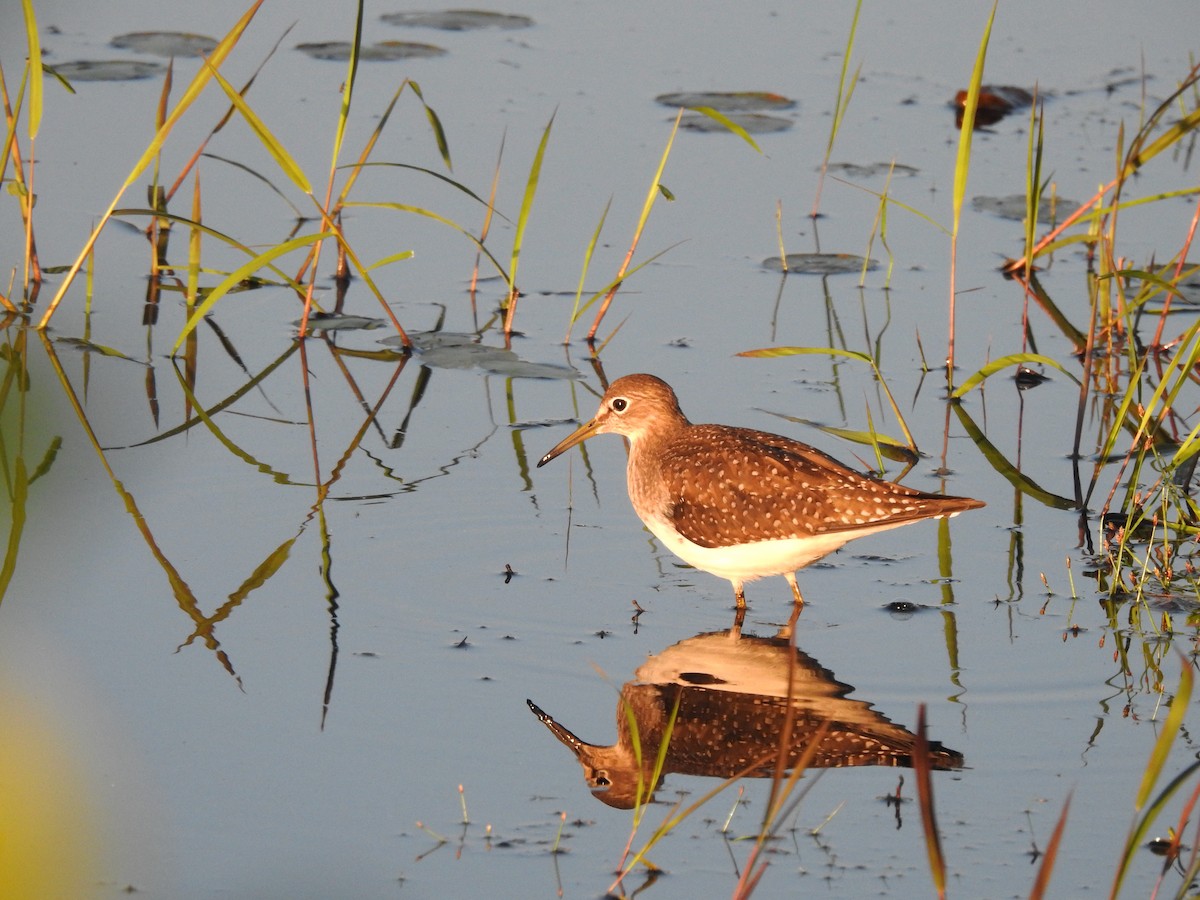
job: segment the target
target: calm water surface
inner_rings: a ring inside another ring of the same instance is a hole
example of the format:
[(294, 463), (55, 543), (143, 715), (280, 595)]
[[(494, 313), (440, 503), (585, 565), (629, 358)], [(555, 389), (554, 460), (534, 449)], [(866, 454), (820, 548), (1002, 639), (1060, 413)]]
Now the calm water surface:
[[(49, 336), (87, 339), (126, 358), (28, 336), (29, 392), (21, 421), (6, 407), (6, 456), (34, 471), (13, 579), (0, 604), (0, 745), (35, 786), (30, 807), (50, 822), (67, 896), (224, 897), (598, 897), (610, 886), (633, 816), (594, 800), (574, 759), (526, 707), (527, 697), (586, 742), (617, 744), (617, 697), (623, 686), (726, 661), (683, 656), (732, 624), (728, 583), (684, 567), (645, 533), (627, 505), (621, 441), (604, 437), (536, 472), (534, 462), (595, 408), (601, 384), (582, 344), (561, 345), (585, 250), (606, 203), (613, 203), (586, 283), (599, 289), (618, 269), (674, 114), (652, 98), (679, 90), (768, 90), (795, 98), (788, 130), (759, 136), (760, 154), (732, 135), (680, 133), (639, 256), (673, 249), (629, 279), (601, 333), (625, 323), (601, 355), (605, 377), (650, 370), (673, 382), (690, 417), (784, 432), (849, 460), (866, 452), (803, 423), (900, 431), (864, 366), (817, 355), (754, 361), (733, 354), (768, 345), (838, 346), (874, 353), (924, 453), (905, 483), (985, 499), (986, 509), (864, 540), (800, 574), (808, 602), (795, 641), (815, 680), (865, 720), (911, 731), (926, 703), (930, 736), (964, 757), (966, 767), (933, 776), (952, 895), (1025, 896), (1067, 796), (1073, 803), (1053, 886), (1060, 897), (1108, 889), (1144, 767), (1181, 666), (1168, 644), (1132, 642), (1127, 672), (1114, 654), (1122, 639), (1097, 599), (1078, 514), (1019, 494), (985, 458), (922, 365), (945, 354), (948, 239), (924, 219), (890, 210), (891, 275), (780, 278), (759, 267), (776, 249), (776, 201), (789, 250), (867, 253), (882, 175), (826, 183), (818, 234), (809, 218), (852, 10), (849, 6), (530, 3), (531, 29), (456, 33), (386, 26), (378, 17), (401, 7), (367, 4), (367, 39), (430, 41), (450, 51), (441, 58), (362, 65), (344, 161), (354, 158), (404, 76), (417, 79), (450, 138), (454, 178), (486, 196), (503, 138), (499, 208), (514, 221), (542, 128), (555, 119), (521, 261), (518, 358), (576, 369), (578, 379), (518, 378), (436, 354), (401, 362), (373, 329), (295, 345), (296, 298), (277, 287), (227, 296), (199, 332), (193, 401), (168, 353), (185, 319), (178, 292), (164, 292), (155, 326), (142, 324), (149, 251), (137, 228), (113, 225), (98, 242), (90, 317), (81, 280), (68, 295)], [(1001, 4), (986, 80), (1048, 90), (1046, 153), (1059, 194), (1083, 200), (1111, 175), (1120, 121), (1129, 129), (1184, 76), (1200, 22), (1192, 1), (1116, 4)], [(948, 225), (957, 134), (948, 101), (969, 79), (986, 5), (865, 3), (854, 58), (863, 69), (832, 158), (862, 165), (895, 161), (917, 171), (892, 181), (893, 196)], [(788, 820), (756, 896), (933, 896), (916, 804), (885, 804), (885, 795), (915, 796), (909, 769), (829, 769)], [(50, 88), (37, 153), (37, 238), (44, 265), (68, 265), (151, 136), (160, 80)], [(318, 186), (324, 182), (345, 66), (301, 55), (294, 44), (351, 37), (351, 15), (333, 4), (266, 3), (226, 69), (239, 85), (294, 23), (247, 97)], [(494, 348), (497, 281), (486, 283), (473, 312), (466, 291), (475, 250), (459, 233), (413, 215), (358, 208), (347, 212), (346, 232), (365, 261), (412, 249), (414, 258), (376, 270), (378, 285), (406, 329), (483, 334)], [(1075, 383), (1058, 372), (1024, 395), (999, 378), (962, 405), (999, 451), (1046, 491), (1071, 498)], [(705, 805), (649, 854), (667, 874), (645, 889), (648, 897), (722, 896), (732, 891), (767, 802), (767, 781), (749, 780)], [(969, 210), (960, 243), (958, 360), (963, 373), (1021, 348), (1022, 296), (995, 268), (1021, 248), (1021, 224)], [(170, 29), (221, 36), (243, 10), (239, 3), (37, 3), (47, 62), (125, 57), (106, 43), (127, 31)], [(204, 222), (258, 248), (284, 240), (294, 213), (246, 169), (207, 157), (200, 169)], [(425, 207), (477, 229), (483, 212), (469, 197), (409, 168), (366, 171), (354, 197)], [(969, 194), (999, 196), (1023, 191), (1027, 121), (1019, 114), (977, 135)], [(1177, 251), (1194, 208), (1181, 200), (1125, 213), (1123, 251), (1139, 266)], [(445, 171), (420, 106), (406, 93), (372, 158)], [(215, 92), (197, 104), (163, 154), (162, 179), (171, 181), (225, 107)], [(752, 583), (745, 632), (765, 648), (790, 609), (785, 582)], [(1043, 282), (1078, 327), (1086, 322), (1085, 259), (1061, 252)], [(305, 206), (243, 124), (234, 121), (208, 150), (255, 169)], [(714, 777), (670, 774), (632, 845), (640, 848), (679, 797), (691, 803), (720, 782)], [(1135, 183), (1142, 196), (1195, 183), (1193, 161), (1161, 157)], [(0, 56), (11, 91), (24, 58), (18, 10), (0, 10)], [(1042, 314), (1030, 316), (1037, 349), (1078, 373), (1070, 341)], [(1149, 895), (1160, 860), (1138, 852), (1127, 894)], [(0, 223), (9, 267), (19, 260), (20, 216), (11, 201)], [(205, 238), (205, 268), (229, 271), (245, 259)], [(1190, 712), (1166, 772), (1178, 774), (1194, 755)], [(741, 673), (759, 687), (779, 674), (767, 650)], [(379, 304), (355, 281), (346, 310), (376, 317)], [(506, 261), (513, 225), (499, 220), (489, 244)], [(177, 60), (175, 96), (198, 64)], [(186, 262), (186, 234), (175, 231), (171, 261)], [(196, 403), (213, 415), (182, 431)], [(189, 215), (190, 180), (172, 208)]]

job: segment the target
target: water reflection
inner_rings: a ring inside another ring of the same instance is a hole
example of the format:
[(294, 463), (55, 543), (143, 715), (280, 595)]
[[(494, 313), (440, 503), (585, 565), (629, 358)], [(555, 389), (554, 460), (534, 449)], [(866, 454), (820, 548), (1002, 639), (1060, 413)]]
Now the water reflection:
[[(868, 702), (846, 698), (854, 690), (783, 636), (765, 638), (741, 634), (735, 629), (690, 637), (649, 658), (622, 688), (617, 710), (618, 742), (609, 746), (586, 743), (529, 700), (530, 709), (577, 758), (595, 798), (616, 808), (632, 808), (650, 799), (668, 773), (721, 777), (773, 777), (780, 746), (785, 749), (788, 768), (796, 765), (826, 722), (829, 726), (809, 766), (821, 768), (874, 765), (911, 767), (915, 735), (875, 711)], [(930, 765), (937, 770), (956, 769), (963, 766), (963, 755), (930, 741)], [(671, 731), (658, 785), (650, 786), (663, 738)]]

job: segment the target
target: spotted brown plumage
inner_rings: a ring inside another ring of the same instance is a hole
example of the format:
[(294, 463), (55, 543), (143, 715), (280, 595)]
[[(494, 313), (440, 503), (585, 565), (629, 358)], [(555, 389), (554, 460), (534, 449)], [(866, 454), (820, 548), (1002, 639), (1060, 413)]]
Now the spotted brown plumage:
[(731, 581), (739, 609), (745, 605), (743, 582), (780, 574), (789, 581), (797, 605), (804, 603), (793, 573), (853, 539), (923, 519), (950, 516), (985, 504), (974, 499), (931, 494), (861, 474), (815, 448), (779, 435), (731, 426), (689, 423), (669, 385), (652, 375), (640, 374), (619, 378), (605, 391), (598, 414), (549, 451), (538, 463), (538, 467), (597, 433), (618, 433), (630, 442), (627, 477), (630, 500), (641, 520), (670, 550), (691, 565)]

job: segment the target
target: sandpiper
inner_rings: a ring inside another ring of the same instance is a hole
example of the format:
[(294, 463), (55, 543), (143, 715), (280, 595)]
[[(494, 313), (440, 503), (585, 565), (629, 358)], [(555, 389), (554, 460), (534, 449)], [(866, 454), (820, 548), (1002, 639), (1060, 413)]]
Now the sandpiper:
[(858, 473), (819, 450), (786, 437), (745, 428), (688, 422), (671, 387), (656, 376), (635, 373), (618, 379), (607, 388), (596, 415), (553, 448), (538, 463), (539, 467), (595, 434), (616, 433), (628, 438), (627, 490), (635, 512), (662, 544), (687, 564), (731, 581), (738, 609), (745, 609), (744, 582), (780, 574), (788, 580), (797, 608), (804, 603), (794, 572), (842, 547), (850, 540), (924, 519), (950, 516), (985, 504), (975, 499), (931, 494)]

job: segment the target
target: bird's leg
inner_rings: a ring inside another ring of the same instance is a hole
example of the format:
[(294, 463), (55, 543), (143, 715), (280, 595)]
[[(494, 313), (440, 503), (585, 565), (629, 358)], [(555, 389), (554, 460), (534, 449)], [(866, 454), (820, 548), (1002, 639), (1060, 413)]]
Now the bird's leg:
[(804, 601), (802, 596), (794, 573), (785, 573), (785, 577), (790, 585), (794, 598), (794, 602), (797, 609), (797, 616), (799, 609), (803, 607)]
[(739, 610), (744, 610), (746, 607), (746, 603), (742, 581), (732, 581), (735, 596), (736, 606)]
[(794, 604), (792, 612), (787, 623), (779, 629), (777, 637), (785, 639), (792, 639), (796, 623), (803, 608), (803, 604)]
[(731, 640), (736, 641), (740, 639), (746, 610), (745, 607), (740, 607), (736, 610), (734, 622), (729, 634)]

